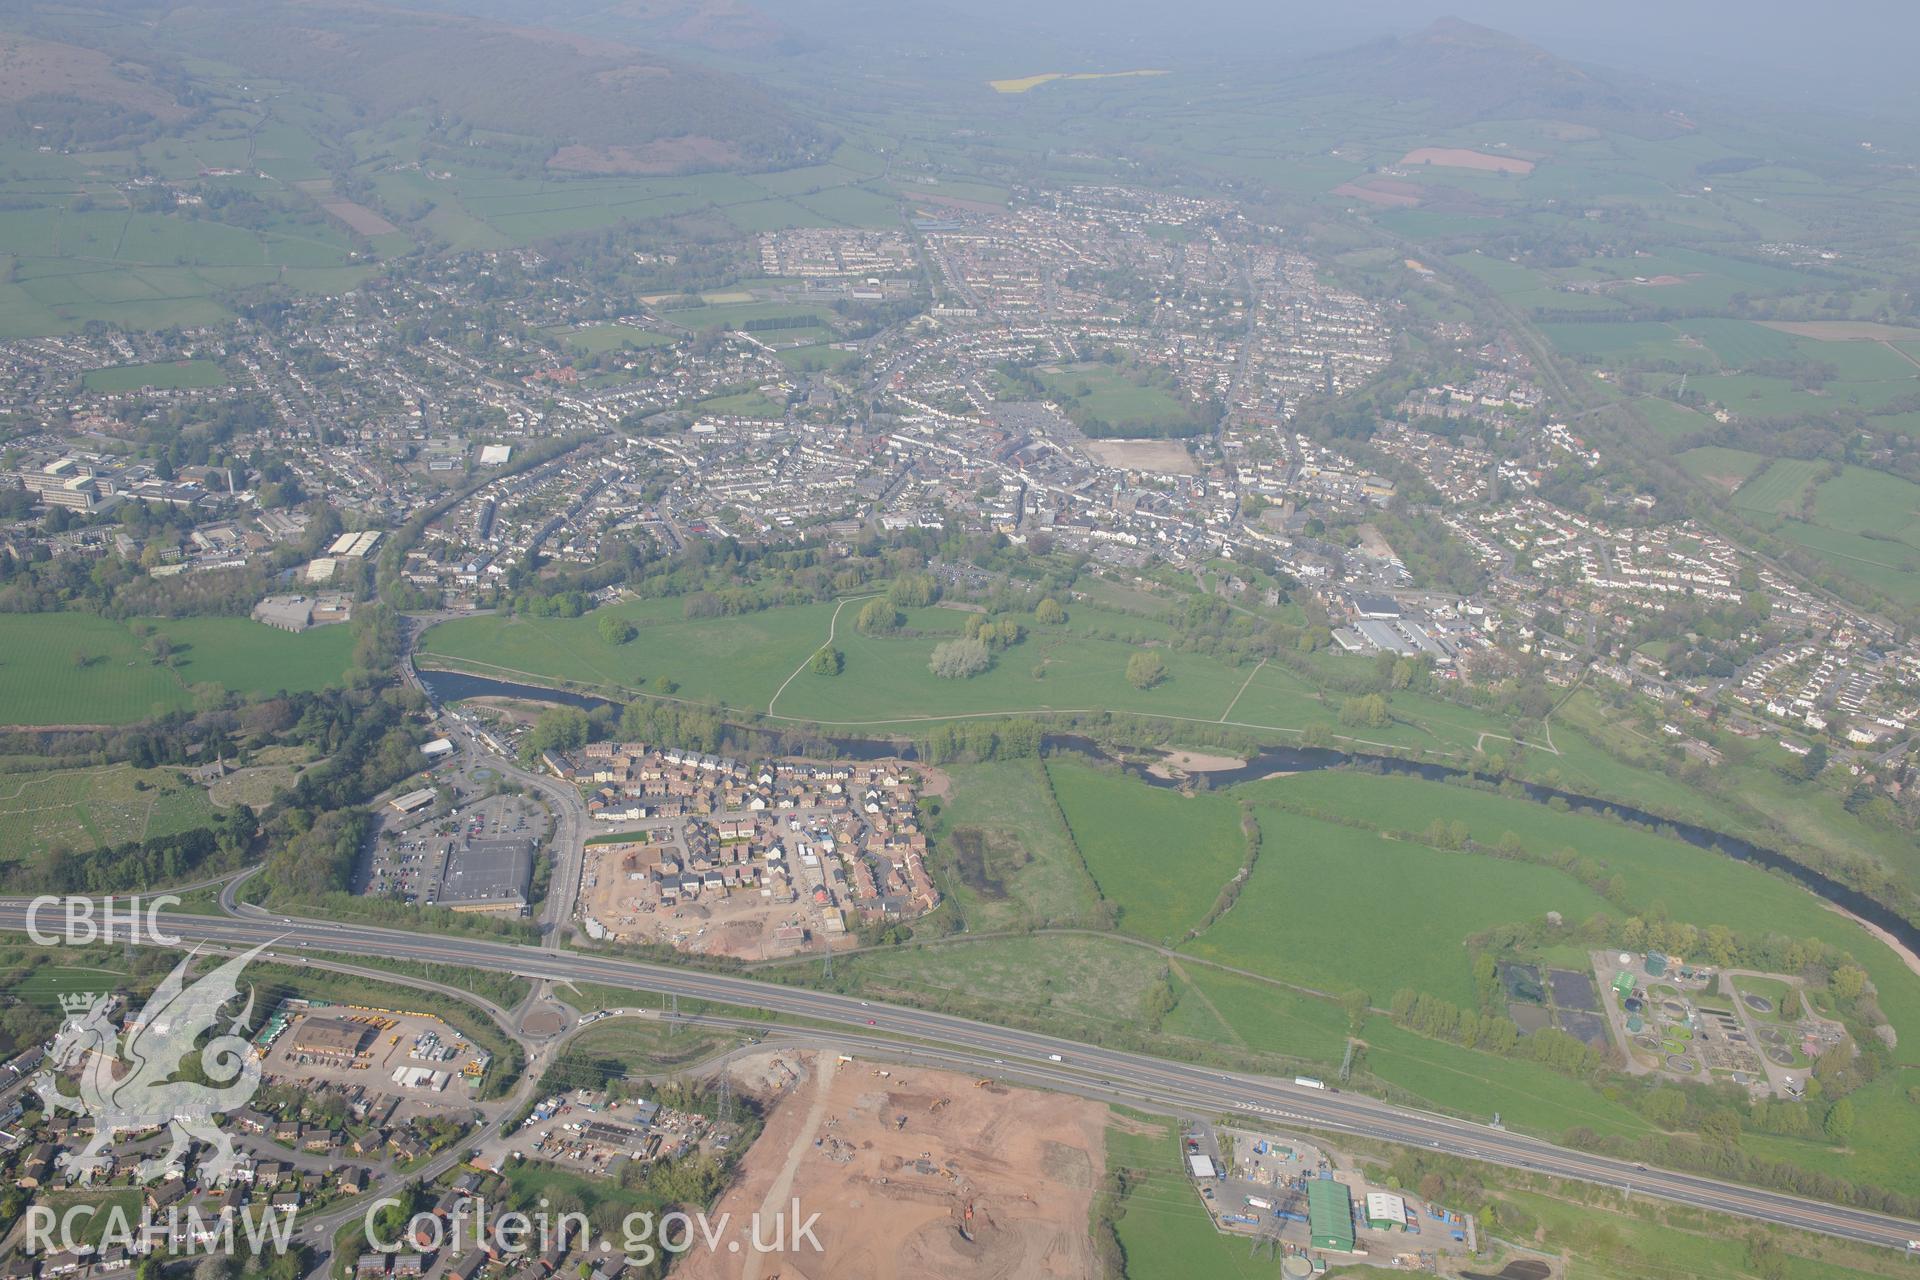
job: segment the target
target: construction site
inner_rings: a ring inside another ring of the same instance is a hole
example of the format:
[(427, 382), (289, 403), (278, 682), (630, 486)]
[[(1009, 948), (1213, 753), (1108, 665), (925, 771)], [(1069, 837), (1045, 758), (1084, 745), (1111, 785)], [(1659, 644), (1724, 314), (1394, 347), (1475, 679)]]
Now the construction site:
[(1087, 1229), (1092, 1200), (1105, 1159), (1105, 1106), (950, 1073), (822, 1054), (787, 1052), (742, 1059), (732, 1067), (737, 1088), (768, 1098), (769, 1121), (717, 1209), (743, 1221), (758, 1212), (767, 1220), (797, 1201), (802, 1214), (819, 1214), (813, 1232), (822, 1249), (769, 1254), (694, 1251), (675, 1272), (699, 1280), (991, 1280), (995, 1277), (1094, 1278), (1099, 1272)]

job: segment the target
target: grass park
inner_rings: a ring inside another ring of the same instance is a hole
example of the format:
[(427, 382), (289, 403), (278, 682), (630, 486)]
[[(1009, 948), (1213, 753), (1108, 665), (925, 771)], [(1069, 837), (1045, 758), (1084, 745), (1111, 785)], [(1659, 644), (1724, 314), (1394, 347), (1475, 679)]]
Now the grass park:
[(1037, 374), (1047, 393), (1090, 435), (1114, 436), (1195, 435), (1205, 429), (1194, 407), (1164, 387), (1154, 385), (1132, 378), (1121, 366), (1087, 362)]
[[(910, 729), (931, 721), (987, 715), (1113, 710), (1292, 736), (1312, 726), (1355, 744), (1467, 758), (1480, 748), (1511, 749), (1512, 726), (1494, 714), (1402, 691), (1389, 699), (1392, 722), (1378, 729), (1341, 726), (1341, 695), (1327, 693), (1308, 676), (1274, 665), (1236, 667), (1213, 656), (1171, 648), (1172, 631), (1162, 622), (1089, 604), (1076, 605), (1063, 626), (1043, 626), (1026, 617), (1027, 639), (999, 653), (988, 670), (968, 680), (939, 679), (927, 667), (933, 646), (963, 631), (967, 612), (939, 606), (909, 612), (899, 633), (868, 636), (853, 626), (863, 596), (843, 603), (781, 607), (731, 618), (686, 619), (679, 599), (616, 603), (575, 620), (489, 615), (441, 623), (424, 634), (422, 662), (506, 680), (586, 686), (618, 699), (657, 693), (662, 677), (674, 685), (674, 696), (770, 714), (774, 719), (842, 727)], [(1157, 644), (1169, 671), (1166, 680), (1144, 690), (1126, 680), (1127, 659), (1143, 644)], [(831, 678), (799, 670), (830, 634), (833, 644), (846, 655), (843, 673)], [(597, 632), (603, 614), (633, 621), (639, 634), (629, 645), (608, 645)]]
[[(212, 617), (118, 621), (87, 613), (0, 615), (0, 704), (7, 725), (121, 725), (194, 704), (194, 685), (209, 684), (239, 694), (316, 690), (339, 683), (352, 660), (353, 636), (346, 626), (324, 627), (293, 635), (244, 618)], [(163, 660), (151, 647), (155, 637), (166, 639), (170, 649)], [(151, 629), (147, 635), (136, 634), (134, 628)]]
[(83, 378), (88, 390), (107, 393), (144, 390), (203, 389), (228, 386), (228, 378), (220, 366), (209, 360), (196, 359), (173, 362), (116, 366), (89, 371)]
[(786, 414), (786, 405), (773, 399), (757, 388), (701, 400), (692, 407), (701, 414), (763, 419), (779, 419)]
[(595, 355), (614, 350), (640, 349), (671, 344), (673, 336), (627, 324), (610, 323), (549, 331), (550, 335), (567, 347), (583, 354)]

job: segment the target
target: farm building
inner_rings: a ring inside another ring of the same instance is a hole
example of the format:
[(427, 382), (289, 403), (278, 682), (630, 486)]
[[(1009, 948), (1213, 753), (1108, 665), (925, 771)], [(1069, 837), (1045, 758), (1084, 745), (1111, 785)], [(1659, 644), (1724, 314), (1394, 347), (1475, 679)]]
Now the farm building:
[(1351, 1196), (1346, 1184), (1323, 1178), (1308, 1181), (1309, 1217), (1312, 1248), (1351, 1253), (1356, 1251)]

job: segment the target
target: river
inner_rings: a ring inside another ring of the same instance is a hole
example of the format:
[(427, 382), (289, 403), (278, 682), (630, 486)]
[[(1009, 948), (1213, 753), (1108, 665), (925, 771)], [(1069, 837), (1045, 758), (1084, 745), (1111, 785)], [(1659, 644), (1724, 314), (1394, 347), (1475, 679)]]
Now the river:
[[(1779, 851), (1738, 837), (1622, 804), (1529, 782), (1520, 783), (1527, 797), (1541, 804), (1560, 799), (1574, 812), (1617, 816), (1639, 824), (1664, 827), (1690, 845), (1786, 874), (1820, 898), (1884, 933), (1911, 954), (1920, 954), (1920, 929), (1888, 906)], [(1345, 768), (1440, 781), (1470, 777), (1468, 770), (1435, 763), (1315, 747), (1269, 747), (1232, 769), (1206, 772), (1206, 782), (1217, 789), (1278, 774)], [(455, 701), (486, 696), (555, 703), (590, 710), (618, 705), (604, 698), (562, 690), (507, 682), (465, 673), (422, 669), (417, 673), (428, 692), (436, 701)], [(1182, 779), (1156, 775), (1140, 764), (1119, 760), (1092, 738), (1076, 734), (1046, 734), (1042, 741), (1045, 752), (1074, 751), (1121, 767), (1150, 786), (1169, 788), (1185, 785)], [(843, 758), (862, 760), (885, 758), (914, 759), (918, 753), (911, 738), (852, 738), (825, 738)]]

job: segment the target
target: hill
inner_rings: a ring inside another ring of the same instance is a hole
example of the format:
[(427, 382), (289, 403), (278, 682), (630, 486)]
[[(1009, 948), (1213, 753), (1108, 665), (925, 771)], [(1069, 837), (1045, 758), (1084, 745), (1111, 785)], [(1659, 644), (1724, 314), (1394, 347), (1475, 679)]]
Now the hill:
[(134, 6), (143, 21), (113, 25), (84, 23), (51, 5), (32, 6), (19, 23), (34, 35), (58, 35), (117, 67), (136, 61), (155, 66), (189, 58), (227, 64), (245, 73), (339, 96), (368, 115), (385, 116), (423, 108), (473, 128), (518, 137), (560, 159), (556, 167), (597, 172), (661, 173), (786, 163), (803, 157), (819, 142), (812, 129), (746, 80), (613, 41), (460, 15), (341, 0), (202, 0), (198, 3)]
[(1678, 108), (1678, 92), (1655, 82), (1623, 73), (1584, 68), (1519, 38), (1454, 18), (1443, 18), (1411, 36), (1387, 38), (1307, 61), (1302, 84), (1428, 104), (1435, 125), (1459, 125), (1482, 120), (1547, 118), (1646, 137), (1666, 137), (1690, 131), (1694, 126)]
[(184, 118), (189, 112), (183, 101), (188, 95), (184, 78), (156, 66), (112, 57), (99, 50), (0, 30), (0, 134), (37, 134), (36, 140), (52, 147), (123, 142)]

